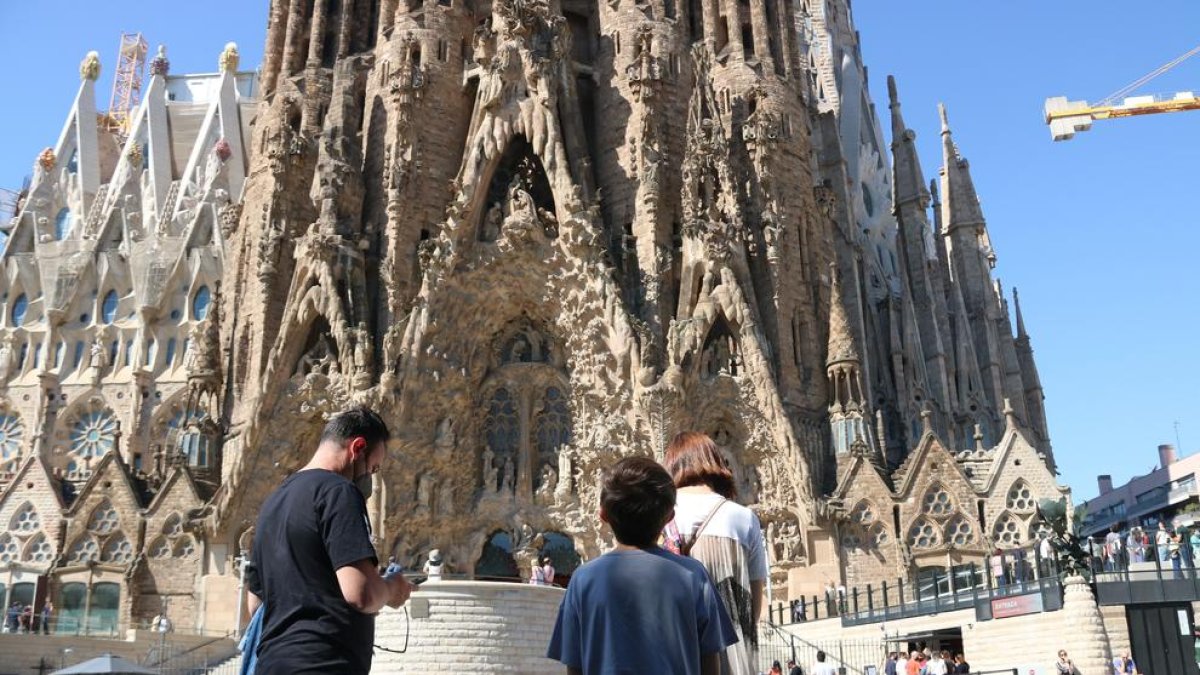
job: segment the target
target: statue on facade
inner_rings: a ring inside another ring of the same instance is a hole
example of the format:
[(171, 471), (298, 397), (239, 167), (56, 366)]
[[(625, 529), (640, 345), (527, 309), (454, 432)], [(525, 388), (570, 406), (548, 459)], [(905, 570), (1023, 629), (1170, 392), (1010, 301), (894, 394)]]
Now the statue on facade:
[(573, 463), (570, 453), (564, 448), (559, 451), (558, 460), (557, 484), (554, 492), (556, 496), (565, 496), (573, 493), (574, 489), (573, 480)]
[(502, 475), (503, 484), (502, 491), (507, 494), (511, 494), (515, 493), (515, 468), (511, 457), (506, 457), (503, 469), (503, 477)]
[(448, 458), (452, 455), (456, 442), (456, 435), (453, 428), (453, 420), (449, 417), (445, 417), (439, 423), (435, 432), (434, 447), (438, 456), (442, 458)]
[(12, 348), (13, 340), (12, 336), (5, 334), (0, 340), (0, 382), (6, 382), (11, 372), (13, 361), (13, 350)]
[(429, 473), (424, 473), (418, 479), (417, 494), (418, 508), (428, 510), (432, 504), (432, 497), (433, 481)]
[(494, 460), (495, 454), (490, 447), (485, 447), (483, 454), (483, 460), (482, 471), (484, 491), (485, 494), (494, 494), (498, 489), (498, 469), (495, 464)]

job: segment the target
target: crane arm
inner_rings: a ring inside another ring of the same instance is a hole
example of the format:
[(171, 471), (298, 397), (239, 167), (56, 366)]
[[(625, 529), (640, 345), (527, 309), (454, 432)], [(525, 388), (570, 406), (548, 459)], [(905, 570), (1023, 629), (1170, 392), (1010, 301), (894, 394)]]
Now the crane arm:
[(1045, 106), (1045, 121), (1050, 127), (1053, 140), (1057, 141), (1070, 139), (1078, 132), (1091, 129), (1091, 121), (1190, 110), (1200, 110), (1200, 97), (1192, 92), (1182, 92), (1169, 96), (1141, 96), (1126, 98), (1122, 103), (1115, 105), (1092, 105), (1082, 101), (1068, 101), (1066, 97), (1056, 97), (1047, 99)]

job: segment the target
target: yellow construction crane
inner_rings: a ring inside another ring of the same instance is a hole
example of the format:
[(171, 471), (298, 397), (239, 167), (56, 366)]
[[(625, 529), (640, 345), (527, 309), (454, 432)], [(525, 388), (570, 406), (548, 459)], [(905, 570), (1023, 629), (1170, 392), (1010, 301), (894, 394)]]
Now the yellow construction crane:
[(1126, 96), (1138, 88), (1200, 52), (1199, 45), (1095, 104), (1090, 104), (1085, 101), (1070, 101), (1065, 97), (1049, 97), (1045, 103), (1045, 119), (1050, 128), (1053, 141), (1070, 140), (1077, 132), (1090, 130), (1093, 119), (1097, 120), (1190, 110), (1200, 110), (1200, 97), (1195, 92), (1187, 91), (1166, 95)]
[(123, 139), (127, 135), (132, 113), (139, 105), (144, 75), (148, 45), (141, 33), (122, 33), (108, 112), (104, 118), (107, 127)]

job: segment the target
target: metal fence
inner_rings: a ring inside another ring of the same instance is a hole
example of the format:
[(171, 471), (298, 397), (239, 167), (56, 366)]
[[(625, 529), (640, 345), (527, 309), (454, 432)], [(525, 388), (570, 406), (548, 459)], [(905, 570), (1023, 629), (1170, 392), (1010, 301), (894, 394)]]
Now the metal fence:
[(1040, 592), (1051, 601), (1047, 609), (1055, 609), (1062, 592), (1060, 567), (1056, 559), (1042, 559), (1035, 546), (1027, 550), (1010, 549), (997, 556), (990, 556), (986, 565), (974, 563), (957, 566), (948, 572), (940, 568), (930, 568), (913, 579), (898, 578), (894, 581), (848, 588), (829, 588), (824, 595), (803, 596), (788, 603), (772, 603), (768, 610), (768, 619), (779, 626), (831, 618), (840, 618), (843, 625), (852, 626), (972, 608), (996, 598)]
[(826, 661), (848, 675), (866, 675), (869, 666), (874, 666), (880, 674), (883, 670), (882, 666), (886, 656), (886, 644), (881, 640), (863, 639), (810, 642), (771, 623), (765, 622), (759, 624), (759, 671), (766, 673), (775, 660), (782, 665), (792, 659), (807, 673), (817, 661), (817, 652), (824, 652)]

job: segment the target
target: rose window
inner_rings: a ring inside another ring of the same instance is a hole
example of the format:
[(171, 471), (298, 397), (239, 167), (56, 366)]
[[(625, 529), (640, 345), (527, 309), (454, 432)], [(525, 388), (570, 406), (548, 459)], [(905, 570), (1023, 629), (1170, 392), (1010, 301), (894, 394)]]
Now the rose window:
[(98, 559), (98, 547), (96, 541), (90, 537), (86, 537), (75, 542), (71, 547), (67, 557), (69, 562), (74, 563), (81, 563)]
[(24, 558), (27, 562), (42, 563), (46, 563), (52, 560), (54, 553), (53, 547), (43, 534), (39, 533), (27, 546)]
[(19, 554), (19, 546), (16, 540), (10, 534), (5, 534), (0, 537), (0, 563), (6, 564), (17, 561)]
[(117, 433), (119, 426), (117, 420), (107, 411), (92, 411), (84, 414), (77, 420), (70, 433), (71, 448), (82, 457), (100, 457), (115, 447)]
[(40, 519), (38, 514), (32, 504), (26, 502), (17, 512), (14, 516), (10, 525), (10, 529), (17, 532), (26, 534), (31, 533), (39, 529), (40, 525)]
[(10, 413), (0, 414), (0, 459), (6, 460), (16, 456), (20, 449), (23, 429), (18, 417)]
[(116, 511), (108, 501), (105, 501), (93, 511), (88, 527), (89, 531), (99, 534), (106, 534), (113, 531), (117, 527), (119, 520)]
[(942, 486), (935, 486), (926, 493), (923, 502), (922, 508), (924, 513), (935, 516), (947, 516), (953, 509), (953, 505), (950, 496)]
[(932, 523), (922, 520), (914, 524), (910, 529), (908, 540), (911, 547), (920, 549), (927, 548), (931, 548), (939, 544), (940, 540), (937, 528)]
[(1009, 491), (1007, 497), (1007, 507), (1012, 510), (1022, 512), (1032, 511), (1034, 507), (1034, 500), (1029, 485), (1020, 480)]
[(1010, 516), (1006, 515), (997, 521), (993, 529), (993, 536), (997, 543), (1007, 546), (1014, 546), (1018, 544), (1020, 539), (1020, 528), (1017, 522)]
[(947, 527), (946, 534), (946, 539), (956, 546), (963, 546), (973, 542), (975, 538), (973, 529), (969, 521), (963, 518), (959, 517)]
[(122, 535), (115, 535), (106, 545), (100, 560), (105, 562), (122, 563), (127, 563), (132, 559), (133, 555), (132, 544)]

